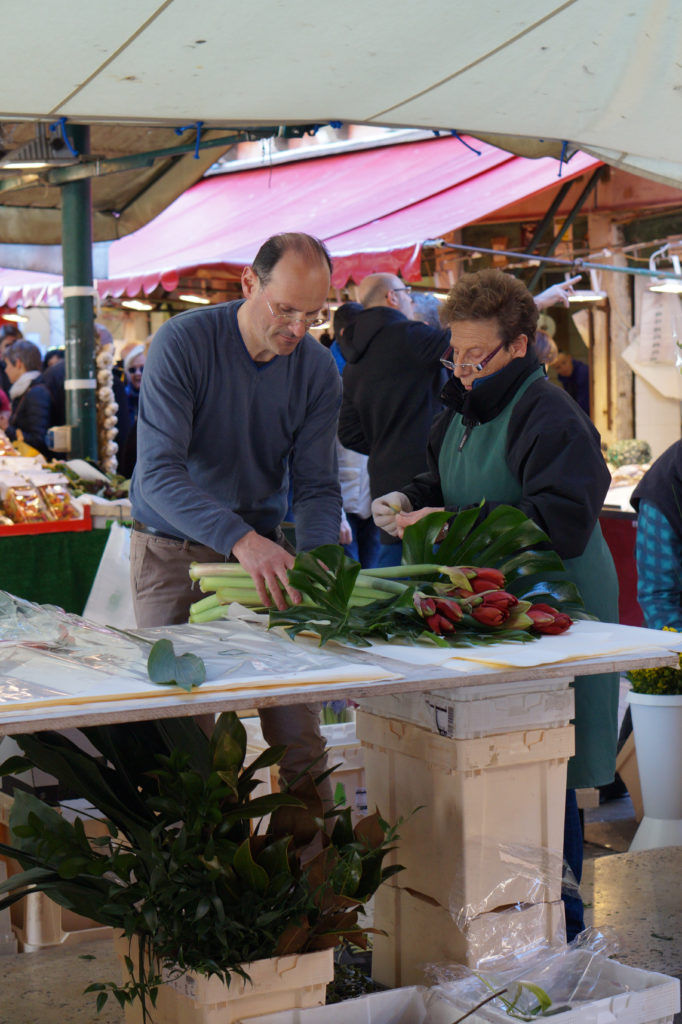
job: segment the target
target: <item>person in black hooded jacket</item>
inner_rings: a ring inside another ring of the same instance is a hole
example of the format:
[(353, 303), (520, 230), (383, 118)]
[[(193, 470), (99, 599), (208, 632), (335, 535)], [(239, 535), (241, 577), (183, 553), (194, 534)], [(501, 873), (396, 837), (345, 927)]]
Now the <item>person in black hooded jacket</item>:
[[(338, 434), (342, 446), (367, 455), (371, 497), (375, 498), (426, 469), (426, 442), (435, 414), (441, 410), (439, 395), (445, 379), (440, 360), (449, 346), (449, 331), (430, 327), (412, 319), (411, 289), (392, 274), (372, 274), (362, 280), (359, 289), (359, 298), (365, 308), (345, 330), (339, 344), (346, 363), (343, 372), (343, 395)], [(400, 564), (402, 546), (395, 537), (382, 533), (378, 565)]]

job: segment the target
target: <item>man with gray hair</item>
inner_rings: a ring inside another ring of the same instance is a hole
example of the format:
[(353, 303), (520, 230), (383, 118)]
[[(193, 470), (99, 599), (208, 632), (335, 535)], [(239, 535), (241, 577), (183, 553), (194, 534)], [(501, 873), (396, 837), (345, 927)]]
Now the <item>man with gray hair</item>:
[[(394, 274), (378, 273), (364, 277), (359, 287), (359, 298), (364, 308), (354, 323), (347, 327), (340, 342), (341, 351), (347, 362), (343, 372), (343, 396), (339, 427), (339, 441), (346, 447), (369, 456), (368, 465), (372, 498), (394, 491), (399, 492), (404, 484), (426, 469), (426, 446), (433, 418), (441, 409), (439, 395), (445, 379), (440, 360), (450, 345), (449, 330), (433, 328), (413, 319), (411, 289)], [(402, 544), (398, 539), (382, 532), (378, 565), (395, 565), (401, 562)]]

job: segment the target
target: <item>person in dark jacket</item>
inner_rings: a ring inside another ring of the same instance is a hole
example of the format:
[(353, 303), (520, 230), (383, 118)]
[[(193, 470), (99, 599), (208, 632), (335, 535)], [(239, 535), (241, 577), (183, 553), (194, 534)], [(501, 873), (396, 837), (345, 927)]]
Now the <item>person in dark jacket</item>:
[[(442, 316), (451, 325), (452, 349), (447, 364), (454, 374), (442, 393), (447, 409), (434, 425), (428, 444), (428, 471), (403, 484), (399, 492), (385, 495), (372, 502), (376, 524), (401, 536), (403, 529), (435, 509), (458, 510), (483, 504), (482, 515), (500, 504), (516, 506), (546, 532), (578, 589), (588, 612), (604, 621), (618, 622), (618, 585), (613, 560), (601, 532), (598, 518), (610, 481), (597, 430), (575, 402), (548, 381), (533, 349), (537, 315), (533, 298), (521, 281), (496, 269), (463, 275), (450, 292)], [(611, 783), (615, 775), (619, 674), (598, 675), (575, 679), (575, 756), (569, 760), (564, 835), (564, 856), (579, 883), (581, 874), (583, 841), (574, 789)], [(568, 940), (584, 928), (582, 901), (573, 891), (564, 895)]]
[(49, 459), (53, 454), (47, 446), (46, 433), (51, 424), (52, 412), (52, 403), (50, 393), (41, 381), (42, 354), (38, 346), (29, 341), (23, 339), (13, 343), (6, 352), (6, 371), (11, 384), (9, 395), (12, 405), (10, 420), (6, 432), (11, 441), (21, 439)]
[(564, 351), (559, 351), (554, 361), (553, 365), (557, 372), (559, 382), (564, 389), (578, 404), (589, 417), (590, 414), (590, 393), (589, 370), (587, 364), (574, 358), (568, 353)]
[[(372, 499), (393, 489), (426, 469), (426, 443), (435, 414), (442, 409), (438, 398), (445, 378), (440, 361), (449, 344), (449, 331), (430, 327), (412, 319), (411, 289), (393, 274), (371, 274), (359, 286), (359, 297), (364, 308), (355, 321), (345, 329), (339, 343), (346, 362), (343, 372), (343, 395), (338, 434), (342, 446), (369, 456), (368, 467)], [(397, 538), (382, 532), (378, 565), (393, 565), (401, 562), (402, 545)]]
[[(66, 424), (66, 413), (65, 390), (66, 366), (64, 359), (60, 359), (43, 372), (41, 383), (49, 390), (52, 400), (52, 409), (50, 426), (61, 426)], [(130, 431), (130, 425), (125, 376), (123, 371), (113, 367), (113, 383), (114, 399), (118, 405), (117, 420), (117, 441), (119, 445), (119, 452), (124, 448)]]

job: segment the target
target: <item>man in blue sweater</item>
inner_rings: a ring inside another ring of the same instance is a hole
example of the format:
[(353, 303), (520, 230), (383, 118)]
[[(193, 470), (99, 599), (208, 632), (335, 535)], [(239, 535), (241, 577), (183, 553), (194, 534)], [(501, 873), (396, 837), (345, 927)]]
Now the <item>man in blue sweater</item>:
[[(338, 541), (342, 507), (334, 442), (342, 387), (332, 355), (306, 332), (309, 327), (325, 322), (331, 260), (322, 243), (308, 235), (287, 232), (267, 240), (241, 276), (244, 299), (178, 314), (157, 331), (148, 354), (141, 388), (138, 421), (138, 456), (130, 491), (134, 521), (131, 543), (131, 574), (138, 627), (187, 622), (190, 603), (197, 599), (188, 575), (190, 562), (239, 561), (252, 577), (263, 603), (285, 607), (280, 582), (294, 602), (301, 600), (286, 578), (295, 558), (280, 529), (287, 505), (289, 458), (294, 485), (297, 544), (303, 550)], [(290, 745), (280, 769), (288, 781), (324, 752), (317, 705), (265, 709), (260, 716), (268, 743)]]

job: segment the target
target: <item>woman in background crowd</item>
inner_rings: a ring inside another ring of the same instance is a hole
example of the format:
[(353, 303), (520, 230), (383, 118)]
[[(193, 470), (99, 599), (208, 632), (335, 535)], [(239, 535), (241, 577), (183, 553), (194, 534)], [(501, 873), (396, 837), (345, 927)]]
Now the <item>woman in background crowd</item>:
[(140, 344), (129, 350), (124, 359), (124, 368), (127, 379), (126, 391), (131, 424), (137, 419), (139, 396), (146, 356), (145, 346)]

